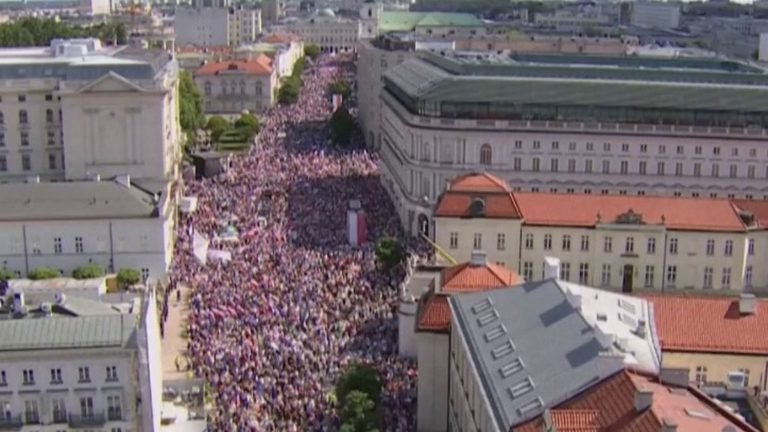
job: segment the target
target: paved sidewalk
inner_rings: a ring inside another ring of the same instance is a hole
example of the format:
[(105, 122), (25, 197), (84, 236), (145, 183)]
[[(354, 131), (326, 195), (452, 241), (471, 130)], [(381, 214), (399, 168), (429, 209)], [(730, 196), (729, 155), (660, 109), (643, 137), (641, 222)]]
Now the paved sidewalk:
[[(171, 296), (169, 300), (169, 308), (168, 319), (165, 325), (165, 336), (162, 340), (162, 368), (164, 381), (174, 381), (184, 379), (188, 377), (187, 372), (184, 370), (187, 363), (186, 357), (187, 353), (187, 318), (189, 311), (189, 299), (191, 294), (191, 290), (188, 286), (179, 284), (179, 289), (181, 292), (181, 301), (177, 303), (175, 291)], [(178, 359), (181, 371), (177, 371), (176, 363), (177, 358)]]

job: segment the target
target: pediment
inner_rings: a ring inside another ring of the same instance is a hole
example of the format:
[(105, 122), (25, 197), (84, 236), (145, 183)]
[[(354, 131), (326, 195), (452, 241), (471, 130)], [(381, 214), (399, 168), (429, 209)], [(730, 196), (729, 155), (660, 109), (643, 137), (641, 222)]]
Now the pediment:
[(79, 93), (120, 92), (144, 92), (145, 90), (127, 79), (113, 72), (109, 72), (101, 77), (87, 84), (79, 90)]

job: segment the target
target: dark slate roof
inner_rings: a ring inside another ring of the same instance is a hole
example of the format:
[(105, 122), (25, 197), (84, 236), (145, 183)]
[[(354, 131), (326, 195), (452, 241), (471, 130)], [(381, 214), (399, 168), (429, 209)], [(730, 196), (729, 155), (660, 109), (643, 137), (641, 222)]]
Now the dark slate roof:
[(554, 280), (526, 283), (520, 286), (483, 292), (452, 295), (449, 300), (457, 328), (468, 346), (484, 392), (489, 399), (498, 430), (505, 430), (539, 415), (546, 409), (564, 401), (623, 368), (622, 359), (605, 355), (611, 351), (611, 339), (599, 330), (591, 326), (574, 305), (579, 302)]

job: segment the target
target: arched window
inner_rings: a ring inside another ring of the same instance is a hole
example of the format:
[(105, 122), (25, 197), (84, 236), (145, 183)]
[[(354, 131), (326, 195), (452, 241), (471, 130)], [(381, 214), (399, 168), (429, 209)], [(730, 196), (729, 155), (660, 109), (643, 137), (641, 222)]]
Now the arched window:
[(19, 113), (19, 122), (22, 124), (27, 124), (28, 122), (28, 114), (26, 110), (20, 110)]
[(490, 145), (488, 144), (483, 144), (480, 149), (480, 163), (484, 165), (490, 165), (492, 162), (492, 149)]

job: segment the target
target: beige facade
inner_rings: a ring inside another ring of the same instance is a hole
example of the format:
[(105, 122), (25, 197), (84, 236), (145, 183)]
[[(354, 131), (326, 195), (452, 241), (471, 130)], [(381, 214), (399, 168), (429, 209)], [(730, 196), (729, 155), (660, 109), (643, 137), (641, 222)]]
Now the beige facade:
[(356, 50), (361, 31), (361, 25), (360, 21), (343, 18), (339, 18), (332, 16), (316, 16), (312, 18), (286, 23), (280, 26), (273, 26), (272, 31), (286, 31), (299, 36), (304, 43), (309, 43), (317, 45), (322, 52), (334, 53), (343, 52), (351, 52)]
[[(204, 110), (208, 113), (239, 113), (245, 110), (255, 113), (260, 113), (274, 105), (277, 96), (278, 82), (278, 77), (276, 69), (260, 63), (258, 58), (244, 61), (228, 61), (209, 63), (198, 70), (195, 74), (195, 80), (204, 97)], [(248, 65), (257, 64), (254, 68)], [(267, 57), (262, 54), (260, 59)], [(210, 72), (215, 68), (215, 72)]]
[(728, 383), (728, 374), (732, 372), (743, 372), (747, 377), (746, 388), (757, 386), (765, 390), (766, 372), (768, 368), (768, 355), (731, 354), (725, 353), (687, 352), (663, 350), (663, 367), (684, 368), (689, 370), (690, 380), (698, 384), (711, 383)]
[(456, 50), (463, 51), (490, 51), (504, 50), (515, 52), (536, 52), (601, 54), (622, 55), (626, 54), (628, 46), (634, 46), (634, 43), (616, 38), (558, 37), (551, 36), (527, 35), (517, 37), (511, 36), (505, 36), (488, 35), (477, 37), (460, 37), (455, 39)]

